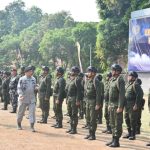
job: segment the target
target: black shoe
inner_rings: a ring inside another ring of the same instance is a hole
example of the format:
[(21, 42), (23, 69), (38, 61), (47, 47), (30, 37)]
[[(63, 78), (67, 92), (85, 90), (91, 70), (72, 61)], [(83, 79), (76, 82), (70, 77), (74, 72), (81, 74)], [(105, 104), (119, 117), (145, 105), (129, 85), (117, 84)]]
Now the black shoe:
[(86, 135), (88, 136), (84, 137), (84, 139), (89, 139), (91, 135)]
[(102, 133), (107, 133), (108, 132), (107, 128), (106, 130), (103, 130)]
[(62, 128), (62, 125), (58, 124), (54, 127), (57, 128)]
[(128, 139), (130, 136), (130, 134), (126, 134), (126, 135), (122, 137)]
[(86, 125), (81, 128), (86, 128), (88, 125), (86, 123)]
[(77, 131), (75, 130), (70, 130), (72, 131), (68, 133), (70, 134), (77, 134)]
[(146, 146), (150, 146), (150, 143), (149, 143), (147, 144), (146, 145)]
[(114, 138), (114, 139), (113, 143), (108, 146), (110, 147), (120, 147), (119, 140), (119, 138)]
[(54, 124), (50, 127), (55, 127), (59, 124), (55, 123), (57, 124)]
[(35, 132), (34, 125), (34, 123), (31, 123), (31, 131), (34, 132)]
[(37, 123), (46, 124), (47, 124), (47, 120), (42, 120)]
[(135, 140), (137, 138), (135, 136), (131, 136), (127, 139), (131, 140)]
[(89, 137), (88, 140), (96, 140), (96, 139), (95, 135), (93, 135)]
[(22, 130), (22, 127), (20, 122), (17, 123), (17, 128), (18, 130)]
[(114, 141), (114, 138), (112, 138), (112, 141), (106, 143), (106, 147), (107, 146), (111, 145)]
[(105, 133), (110, 134), (112, 134), (112, 132), (113, 131), (109, 130)]
[(10, 111), (10, 113), (16, 113), (16, 109), (12, 109), (14, 110)]
[(73, 130), (71, 129), (70, 129), (65, 132), (68, 133), (69, 133)]
[(1, 110), (7, 110), (7, 108), (1, 108)]

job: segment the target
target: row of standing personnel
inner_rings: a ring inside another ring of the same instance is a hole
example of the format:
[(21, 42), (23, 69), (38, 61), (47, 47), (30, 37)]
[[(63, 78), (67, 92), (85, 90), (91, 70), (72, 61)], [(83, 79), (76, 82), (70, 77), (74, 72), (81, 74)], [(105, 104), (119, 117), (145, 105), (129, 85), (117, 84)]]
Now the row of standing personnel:
[[(119, 65), (115, 64), (111, 67), (112, 72), (107, 75), (107, 81), (105, 84), (105, 91), (104, 89), (104, 85), (101, 80), (101, 76), (96, 76), (97, 70), (95, 67), (90, 66), (87, 68), (87, 72), (86, 77), (81, 73), (79, 68), (75, 66), (71, 68), (71, 72), (66, 84), (66, 82), (63, 76), (64, 74), (64, 69), (61, 67), (57, 67), (56, 72), (56, 79), (53, 90), (51, 87), (51, 76), (49, 73), (49, 67), (43, 67), (43, 72), (40, 78), (39, 83), (39, 87), (36, 87), (35, 94), (38, 90), (39, 99), (40, 103), (40, 107), (42, 111), (42, 117), (39, 123), (47, 123), (47, 119), (49, 115), (49, 105), (50, 96), (54, 95), (53, 96), (54, 102), (54, 110), (56, 117), (56, 124), (53, 125), (53, 127), (58, 128), (62, 128), (63, 113), (62, 112), (62, 105), (65, 98), (67, 99), (67, 108), (70, 119), (70, 129), (66, 132), (72, 134), (77, 134), (78, 114), (78, 110), (79, 106), (85, 110), (86, 118), (87, 125), (86, 126), (89, 130), (89, 134), (84, 138), (90, 140), (95, 140), (96, 138), (95, 134), (97, 126), (97, 120), (98, 116), (101, 116), (103, 104), (103, 98), (105, 101), (105, 115), (107, 127), (107, 132), (112, 133), (112, 141), (106, 144), (107, 146), (114, 147), (120, 147), (119, 140), (122, 134), (123, 112), (124, 107), (125, 109), (125, 120), (127, 125), (128, 133), (129, 134), (124, 137), (134, 141), (138, 125), (138, 121), (140, 117), (143, 105), (143, 91), (140, 85), (141, 80), (137, 78), (138, 76), (136, 72), (130, 72), (128, 78), (128, 82), (125, 87), (125, 81), (121, 75), (122, 69)], [(18, 129), (21, 129), (21, 122), (17, 122), (18, 126)], [(16, 112), (16, 103), (13, 108), (12, 112)], [(140, 128), (141, 123), (140, 121), (139, 128)], [(84, 104), (84, 107), (80, 106)], [(139, 118), (136, 117), (139, 116)]]

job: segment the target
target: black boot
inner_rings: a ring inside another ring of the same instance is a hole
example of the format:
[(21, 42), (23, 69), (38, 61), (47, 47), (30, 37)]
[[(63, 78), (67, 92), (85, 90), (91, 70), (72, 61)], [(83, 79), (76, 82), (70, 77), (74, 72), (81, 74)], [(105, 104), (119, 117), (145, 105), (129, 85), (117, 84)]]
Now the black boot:
[(131, 135), (131, 129), (128, 129), (128, 134), (127, 134), (124, 136), (122, 137), (128, 139)]
[(32, 133), (33, 132), (35, 132), (34, 125), (34, 123), (31, 123), (30, 125)]
[(110, 147), (120, 147), (119, 140), (119, 138), (118, 137), (114, 137), (114, 139), (113, 143), (108, 146)]
[(90, 140), (96, 140), (95, 131), (91, 131), (91, 136), (87, 139)]
[(149, 143), (147, 144), (146, 145), (146, 146), (150, 146), (150, 143)]
[(67, 130), (66, 133), (70, 133), (73, 129), (73, 126), (71, 122), (70, 127), (71, 128)]
[(91, 136), (91, 130), (89, 130), (89, 134), (83, 139), (89, 139)]
[(140, 127), (137, 127), (136, 132), (136, 134), (140, 134), (141, 132), (140, 131)]
[(16, 108), (13, 108), (12, 112), (11, 110), (10, 113), (16, 113)]
[(56, 124), (55, 128), (62, 128), (63, 126), (62, 125), (62, 121), (59, 121), (57, 125)]
[(22, 130), (21, 122), (17, 122), (17, 128), (18, 130)]
[(107, 132), (105, 133), (109, 134), (112, 134), (111, 127), (109, 125), (107, 128)]
[(107, 146), (111, 145), (114, 141), (114, 137), (113, 136), (111, 141), (106, 143), (106, 147)]
[(131, 134), (129, 138), (129, 140), (135, 140), (136, 139), (135, 134), (135, 130), (133, 130), (132, 129)]

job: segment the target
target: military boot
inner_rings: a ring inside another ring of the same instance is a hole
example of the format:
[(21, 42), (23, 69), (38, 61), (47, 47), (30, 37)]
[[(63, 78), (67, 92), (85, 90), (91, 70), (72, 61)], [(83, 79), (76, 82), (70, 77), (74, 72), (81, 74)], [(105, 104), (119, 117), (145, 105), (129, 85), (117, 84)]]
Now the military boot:
[(11, 110), (10, 113), (16, 113), (16, 108), (13, 108), (12, 112)]
[(111, 145), (114, 141), (114, 137), (113, 136), (111, 141), (106, 143), (106, 147), (107, 146)]
[(34, 123), (31, 123), (30, 125), (32, 133), (33, 132), (35, 132), (34, 125)]
[(128, 139), (131, 135), (131, 129), (128, 129), (128, 134), (127, 134), (124, 136), (122, 137)]
[(119, 140), (119, 138), (118, 137), (114, 137), (114, 139), (113, 143), (108, 146), (110, 147), (120, 147)]
[(57, 125), (56, 124), (55, 128), (62, 128), (63, 126), (62, 125), (62, 121), (59, 121)]
[(96, 140), (95, 131), (91, 131), (91, 136), (87, 139), (90, 140)]
[(76, 124), (72, 124), (72, 128), (71, 132), (68, 133), (71, 134), (77, 134), (77, 130), (76, 129), (77, 125)]
[(105, 133), (109, 134), (112, 134), (112, 131), (110, 126), (107, 127), (107, 132)]
[(22, 130), (21, 122), (17, 122), (17, 128), (18, 130)]
[(129, 138), (129, 140), (135, 140), (136, 139), (135, 134), (135, 130), (133, 130), (132, 129), (131, 134)]
[(140, 131), (140, 127), (137, 127), (136, 132), (136, 134), (140, 134), (141, 132)]
[(91, 135), (91, 130), (89, 130), (89, 134), (83, 139), (89, 139)]

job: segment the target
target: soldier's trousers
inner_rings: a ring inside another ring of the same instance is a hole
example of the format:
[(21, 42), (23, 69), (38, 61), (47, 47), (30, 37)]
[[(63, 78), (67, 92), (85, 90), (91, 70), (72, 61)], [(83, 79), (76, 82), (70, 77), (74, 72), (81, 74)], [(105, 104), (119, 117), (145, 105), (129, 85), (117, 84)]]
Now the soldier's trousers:
[(19, 100), (18, 105), (17, 120), (17, 122), (22, 122), (23, 117), (27, 107), (29, 108), (29, 119), (30, 123), (35, 123), (36, 118), (35, 120), (35, 114), (36, 104), (34, 103), (29, 104), (23, 103), (20, 101)]
[(106, 125), (109, 126), (110, 126), (110, 112), (108, 108), (108, 103), (105, 103), (104, 116), (106, 121)]
[(53, 108), (54, 114), (56, 117), (56, 99), (54, 95), (53, 100)]
[(139, 108), (137, 112), (137, 130), (140, 130), (142, 123), (141, 122), (142, 112), (142, 108)]
[[(60, 101), (59, 104), (56, 104), (55, 102), (55, 108), (56, 122), (57, 122), (61, 124), (62, 124), (63, 117), (62, 108), (63, 101)], [(53, 97), (55, 100), (56, 103), (57, 97), (56, 96)]]
[(68, 111), (70, 119), (70, 125), (73, 130), (77, 130), (76, 129), (78, 122), (78, 108), (76, 104), (76, 97), (68, 97), (68, 104), (67, 102)]
[(135, 132), (136, 131), (137, 121), (137, 111), (135, 111), (134, 112), (133, 107), (135, 105), (130, 103), (126, 105), (125, 108), (125, 120), (127, 127), (127, 129), (132, 131)]
[(117, 108), (119, 108), (115, 106), (111, 106), (110, 109), (110, 123), (112, 131), (112, 136), (115, 137), (120, 138), (122, 134), (123, 130), (122, 132), (123, 128), (122, 130), (123, 116), (123, 112), (119, 113), (117, 113)]
[(42, 119), (47, 121), (48, 115), (49, 117), (50, 104), (49, 100), (45, 100), (45, 93), (40, 93), (39, 96), (40, 103), (40, 107), (42, 111)]
[(10, 99), (13, 110), (17, 111), (16, 110), (18, 105), (18, 95), (14, 94), (16, 93), (11, 93), (10, 91)]
[(83, 99), (80, 103), (79, 110), (79, 115), (82, 116), (84, 115), (83, 110)]
[(2, 95), (4, 103), (4, 108), (7, 109), (7, 107), (10, 102), (10, 100), (9, 93), (2, 93)]
[(96, 123), (97, 115), (97, 111), (95, 109), (96, 104), (96, 100), (94, 99), (87, 99), (86, 104), (86, 115), (87, 123), (89, 123), (89, 129), (91, 132), (95, 132), (97, 128), (97, 121)]

